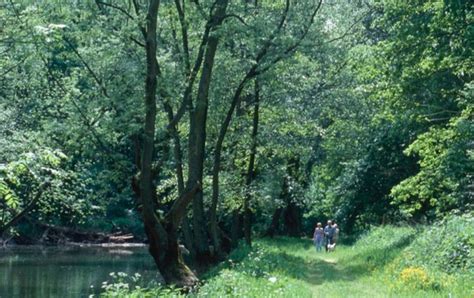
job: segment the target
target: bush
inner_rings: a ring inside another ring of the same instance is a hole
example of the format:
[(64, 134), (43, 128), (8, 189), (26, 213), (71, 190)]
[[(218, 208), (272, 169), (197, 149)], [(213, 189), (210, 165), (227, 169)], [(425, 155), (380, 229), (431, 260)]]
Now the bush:
[(400, 272), (399, 281), (403, 286), (407, 286), (411, 288), (418, 289), (426, 289), (430, 287), (430, 279), (427, 273), (423, 268), (419, 267), (409, 267), (404, 269)]
[(153, 282), (151, 283), (145, 283), (140, 274), (136, 273), (133, 275), (129, 275), (123, 272), (110, 272), (111, 281), (106, 281), (102, 283), (102, 289), (103, 291), (99, 297), (119, 297), (136, 298), (169, 297), (186, 297), (179, 291), (181, 290), (173, 287), (165, 287)]
[(467, 214), (462, 216), (451, 216), (440, 222), (423, 230), (412, 244), (407, 248), (403, 262), (407, 265), (422, 265), (431, 269), (451, 274), (461, 274), (474, 273), (474, 256), (472, 252), (474, 247), (474, 216)]
[(205, 284), (199, 289), (197, 297), (262, 297), (263, 293), (267, 297), (311, 297), (311, 292), (305, 285), (293, 277), (297, 276), (302, 272), (280, 272), (279, 267), (285, 262), (291, 261), (287, 255), (273, 252), (263, 243), (255, 243), (251, 249), (247, 246), (242, 246), (237, 249), (230, 255), (230, 259), (219, 266), (208, 274), (208, 278)]
[(464, 215), (462, 216), (451, 216), (436, 224), (431, 226), (419, 229), (418, 233), (413, 242), (391, 263), (386, 268), (386, 273), (391, 276), (392, 286), (398, 289), (423, 289), (440, 290), (443, 288), (455, 288), (457, 285), (461, 287), (469, 286), (473, 281), (474, 272), (472, 251), (474, 247), (474, 240), (471, 235), (474, 235), (474, 221), (472, 215)]

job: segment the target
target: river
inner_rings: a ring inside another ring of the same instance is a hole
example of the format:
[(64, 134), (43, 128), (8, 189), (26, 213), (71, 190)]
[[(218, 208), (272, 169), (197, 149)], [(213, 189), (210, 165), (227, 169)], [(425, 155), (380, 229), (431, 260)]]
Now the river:
[(112, 281), (111, 272), (122, 272), (132, 275), (137, 272), (142, 275), (141, 279), (144, 285), (156, 277), (156, 268), (151, 257), (145, 247), (133, 248), (95, 248), (73, 247), (40, 247), (36, 246), (28, 247), (17, 247), (0, 248), (0, 298), (30, 297), (38, 298), (49, 297), (87, 297), (92, 294), (100, 293), (103, 281)]

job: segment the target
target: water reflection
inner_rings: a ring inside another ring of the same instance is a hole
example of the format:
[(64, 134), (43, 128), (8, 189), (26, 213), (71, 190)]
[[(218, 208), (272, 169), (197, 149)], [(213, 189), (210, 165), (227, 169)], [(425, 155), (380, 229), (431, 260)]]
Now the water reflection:
[(52, 248), (38, 247), (16, 247), (0, 249), (0, 297), (4, 298), (27, 297), (41, 298), (46, 297), (86, 297), (90, 294), (99, 292), (102, 282), (110, 279), (109, 272), (124, 272), (130, 274), (139, 272), (145, 280), (153, 280), (156, 273), (155, 267), (152, 259), (145, 248), (128, 248), (124, 249), (118, 248), (98, 248), (56, 247)]

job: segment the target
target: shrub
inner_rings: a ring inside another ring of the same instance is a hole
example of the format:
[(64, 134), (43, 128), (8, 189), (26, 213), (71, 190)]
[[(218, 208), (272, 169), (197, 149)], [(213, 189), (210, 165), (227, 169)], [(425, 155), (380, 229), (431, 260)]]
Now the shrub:
[(438, 223), (428, 227), (420, 228), (418, 234), (413, 242), (397, 257), (385, 268), (385, 272), (391, 277), (391, 282), (392, 286), (398, 289), (427, 289), (438, 290), (458, 287), (464, 287), (473, 281), (474, 272), (472, 251), (474, 246), (474, 240), (471, 235), (474, 235), (474, 223), (472, 215), (467, 214), (465, 215), (451, 216)]
[(310, 290), (294, 277), (302, 273), (292, 272), (282, 272), (278, 270), (282, 263), (290, 261), (285, 254), (279, 253), (275, 253), (266, 246), (256, 242), (251, 249), (247, 246), (242, 246), (237, 249), (230, 255), (230, 259), (219, 266), (208, 274), (208, 278), (206, 282), (198, 291), (197, 297), (262, 297), (263, 293), (267, 297), (311, 297)]
[(400, 272), (399, 281), (404, 285), (402, 286), (407, 286), (411, 288), (415, 288), (424, 289), (429, 288), (430, 284), (430, 278), (429, 278), (427, 273), (423, 268), (419, 267), (407, 267)]
[(440, 222), (421, 231), (414, 242), (405, 250), (403, 260), (399, 260), (406, 266), (424, 266), (434, 271), (439, 271), (451, 274), (462, 274), (474, 273), (474, 256), (472, 252), (474, 247), (474, 217), (471, 215), (468, 214), (460, 216), (451, 216)]
[(184, 297), (184, 296), (179, 289), (172, 287), (164, 287), (156, 283), (151, 283), (145, 284), (145, 283), (140, 274), (136, 273), (133, 275), (129, 275), (123, 272), (110, 272), (110, 276), (112, 280), (103, 282), (102, 287), (103, 292), (101, 293), (100, 297), (125, 297), (129, 298), (168, 297)]

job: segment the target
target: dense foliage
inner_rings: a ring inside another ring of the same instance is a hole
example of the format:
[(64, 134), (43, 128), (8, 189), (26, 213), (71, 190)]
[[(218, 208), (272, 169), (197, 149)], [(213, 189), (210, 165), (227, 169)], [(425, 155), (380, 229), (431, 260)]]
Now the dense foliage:
[[(44, 228), (62, 227), (85, 232), (130, 233), (138, 240), (148, 239), (156, 264), (167, 282), (190, 286), (198, 281), (182, 260), (179, 244), (184, 243), (194, 259), (207, 264), (226, 257), (243, 237), (251, 245), (253, 235), (310, 235), (316, 222), (334, 218), (346, 236), (366, 231), (370, 226), (397, 222), (431, 223), (453, 214), (467, 214), (473, 210), (474, 177), (473, 22), (473, 4), (466, 0), (400, 1), (390, 0), (332, 1), (254, 0), (106, 1), (12, 1), (0, 3), (0, 237), (29, 243), (41, 240)], [(456, 250), (447, 252), (453, 271), (471, 266), (462, 259), (471, 243), (467, 236)], [(240, 276), (230, 272), (228, 277), (246, 283)], [(261, 291), (282, 290), (275, 284)], [(448, 228), (464, 223), (447, 221)], [(224, 285), (210, 290), (227, 292)]]

